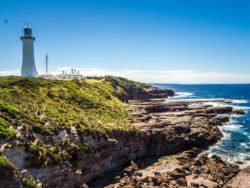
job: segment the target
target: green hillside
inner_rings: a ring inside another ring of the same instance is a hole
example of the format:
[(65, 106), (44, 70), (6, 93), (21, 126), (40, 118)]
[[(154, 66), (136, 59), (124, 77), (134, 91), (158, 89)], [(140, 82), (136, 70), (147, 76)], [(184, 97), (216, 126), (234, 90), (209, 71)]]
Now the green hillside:
[(12, 127), (18, 127), (20, 126), (27, 127), (35, 132), (46, 134), (52, 134), (63, 128), (70, 128), (72, 125), (77, 127), (77, 131), (94, 131), (103, 132), (115, 130), (127, 130), (131, 129), (129, 122), (130, 117), (125, 111), (126, 105), (114, 96), (115, 88), (108, 82), (100, 80), (101, 81), (67, 81), (47, 80), (36, 78), (4, 77), (0, 79), (0, 108), (1, 112), (0, 117), (0, 137), (14, 137), (14, 132)]

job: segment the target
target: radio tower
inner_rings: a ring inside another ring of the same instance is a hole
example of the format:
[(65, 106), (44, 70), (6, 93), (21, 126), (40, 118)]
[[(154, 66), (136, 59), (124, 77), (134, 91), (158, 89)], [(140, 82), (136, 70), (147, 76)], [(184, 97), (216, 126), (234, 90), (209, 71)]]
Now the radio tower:
[(48, 73), (48, 53), (45, 58), (46, 62), (46, 73)]

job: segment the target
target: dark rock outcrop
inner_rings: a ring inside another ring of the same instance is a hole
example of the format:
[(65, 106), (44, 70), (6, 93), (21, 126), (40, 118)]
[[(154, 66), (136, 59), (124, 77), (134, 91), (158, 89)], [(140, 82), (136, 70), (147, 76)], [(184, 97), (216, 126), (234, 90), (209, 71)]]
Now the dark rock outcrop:
[(148, 92), (149, 98), (168, 98), (170, 96), (174, 96), (175, 94), (175, 92), (173, 90), (169, 89), (161, 89), (154, 87), (148, 87), (150, 88), (146, 89), (147, 94)]
[(225, 114), (230, 113), (232, 113), (233, 109), (232, 107), (228, 106), (226, 107), (209, 107), (207, 110), (208, 113)]
[[(105, 76), (104, 79), (112, 84), (117, 90), (118, 91), (113, 94), (116, 95), (122, 102), (127, 102), (131, 100), (135, 100), (146, 101), (153, 98), (167, 98), (170, 96), (174, 96), (175, 94), (176, 93), (172, 90), (168, 89), (162, 89), (154, 87), (151, 86), (143, 83), (131, 81), (127, 79), (121, 77)], [(122, 88), (122, 93), (121, 91)]]
[(233, 113), (237, 115), (245, 115), (245, 111), (241, 109), (233, 109)]

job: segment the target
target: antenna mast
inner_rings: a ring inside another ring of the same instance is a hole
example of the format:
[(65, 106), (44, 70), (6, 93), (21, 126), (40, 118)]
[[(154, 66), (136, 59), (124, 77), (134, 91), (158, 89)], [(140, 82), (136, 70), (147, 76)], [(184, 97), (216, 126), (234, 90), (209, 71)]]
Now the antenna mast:
[(45, 58), (46, 62), (46, 73), (48, 73), (48, 53)]

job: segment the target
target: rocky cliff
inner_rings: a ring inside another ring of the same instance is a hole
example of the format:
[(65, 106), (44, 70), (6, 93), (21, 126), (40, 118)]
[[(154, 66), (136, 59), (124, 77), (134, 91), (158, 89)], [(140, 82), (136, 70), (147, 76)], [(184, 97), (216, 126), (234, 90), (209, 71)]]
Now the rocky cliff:
[[(78, 187), (85, 182), (90, 180), (103, 172), (113, 167), (121, 164), (135, 157), (132, 150), (135, 144), (139, 145), (144, 139), (142, 135), (137, 135), (137, 132), (132, 125), (133, 118), (127, 111), (128, 105), (120, 101), (125, 101), (139, 99), (144, 97), (148, 98), (150, 94), (147, 95), (147, 89), (155, 90), (148, 85), (135, 82), (120, 78), (108, 77), (100, 80), (82, 81), (67, 81), (45, 80), (37, 78), (3, 77), (0, 80), (0, 130), (1, 158), (0, 163), (1, 171), (1, 187), (8, 187), (37, 186), (48, 187)], [(120, 152), (121, 149), (125, 151)]]

